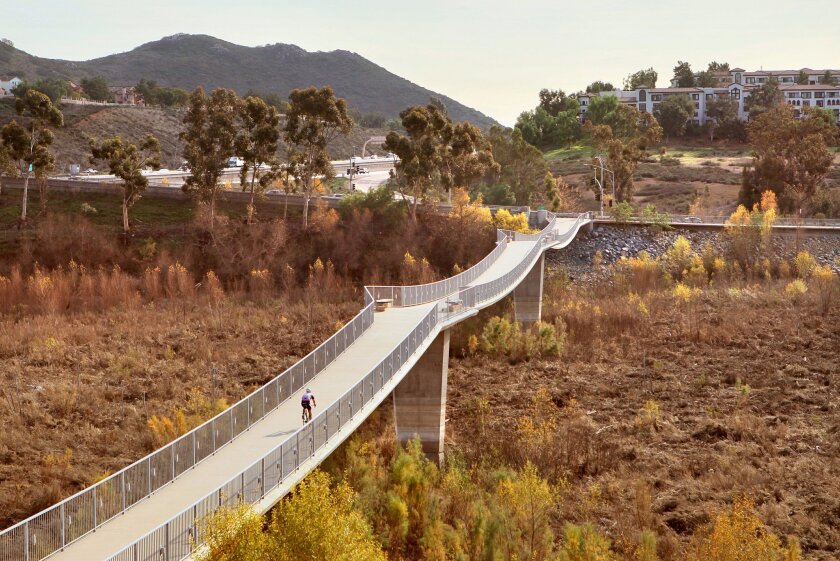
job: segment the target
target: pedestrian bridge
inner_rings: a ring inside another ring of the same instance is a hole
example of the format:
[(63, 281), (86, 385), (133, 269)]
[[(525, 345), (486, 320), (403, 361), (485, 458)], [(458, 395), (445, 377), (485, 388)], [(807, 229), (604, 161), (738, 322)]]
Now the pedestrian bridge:
[[(532, 215), (545, 226), (537, 235), (498, 230), (496, 248), (475, 266), (454, 277), (426, 285), (365, 287), (365, 308), (334, 335), (286, 371), (222, 413), (178, 439), (93, 486), (0, 533), (0, 561), (37, 561), (49, 557), (58, 561), (181, 561), (202, 541), (202, 520), (221, 506), (246, 501), (265, 513), (348, 437), (388, 395), (393, 394), (397, 435), (402, 442), (419, 435), (427, 454), (442, 460), (449, 339), (449, 328), (513, 292), (516, 319), (528, 323), (540, 319), (545, 250), (567, 246), (581, 228), (592, 228), (591, 215), (555, 215), (542, 211)], [(312, 387), (318, 401), (313, 421), (302, 427), (297, 396), (304, 386)]]

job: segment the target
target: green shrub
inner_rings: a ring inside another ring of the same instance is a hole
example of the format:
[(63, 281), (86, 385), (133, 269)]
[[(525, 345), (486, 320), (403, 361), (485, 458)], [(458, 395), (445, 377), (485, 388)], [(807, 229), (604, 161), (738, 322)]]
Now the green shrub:
[(611, 213), (614, 220), (619, 223), (628, 223), (631, 221), (634, 211), (632, 205), (628, 202), (619, 202), (612, 208)]
[(670, 216), (666, 213), (658, 212), (653, 204), (648, 204), (643, 208), (642, 217), (652, 231), (656, 233), (660, 232), (664, 230), (668, 230), (672, 228), (670, 224)]
[(590, 524), (578, 526), (567, 522), (564, 531), (564, 541), (558, 557), (558, 561), (614, 561), (618, 559), (611, 547), (610, 540)]
[(479, 341), (479, 346), (482, 351), (487, 354), (506, 357), (512, 362), (526, 361), (538, 357), (558, 356), (564, 351), (566, 338), (565, 326), (561, 319), (556, 326), (543, 322), (539, 322), (528, 328), (523, 328), (521, 322), (512, 322), (505, 318), (496, 316), (489, 319), (483, 329)]

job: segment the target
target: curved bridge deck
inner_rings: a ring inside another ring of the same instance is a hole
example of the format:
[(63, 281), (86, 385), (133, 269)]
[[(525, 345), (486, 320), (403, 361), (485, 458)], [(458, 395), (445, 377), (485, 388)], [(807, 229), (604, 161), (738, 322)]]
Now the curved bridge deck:
[[(53, 521), (49, 529), (54, 543), (57, 531), (65, 542), (44, 545), (46, 530), (37, 526), (38, 517), (0, 534), (0, 560), (38, 561), (46, 557), (60, 561), (128, 560), (133, 561), (176, 561), (191, 555), (191, 541), (201, 541), (199, 521), (220, 505), (245, 500), (266, 511), (343, 441), (388, 396), (441, 330), (463, 320), (510, 293), (522, 280), (547, 248), (566, 246), (590, 219), (582, 215), (576, 218), (555, 218), (540, 235), (507, 237), (501, 241), (505, 245), (490, 264), (459, 290), (473, 293), (464, 307), (451, 308), (446, 301), (454, 294), (416, 305), (390, 308), (372, 315), (372, 302), (364, 330), (325, 364), (314, 376), (299, 383), (312, 388), (318, 402), (314, 420), (301, 430), (301, 412), (295, 384), (287, 385), (282, 400), (278, 383), (276, 406), (254, 422), (234, 437), (203, 459), (194, 458), (194, 465), (180, 473), (174, 466), (178, 457), (173, 450), (173, 471), (179, 475), (100, 524), (92, 523), (94, 529), (70, 541), (73, 517), (61, 509), (58, 526)], [(92, 500), (104, 505), (102, 492)], [(127, 493), (123, 479), (123, 505)]]

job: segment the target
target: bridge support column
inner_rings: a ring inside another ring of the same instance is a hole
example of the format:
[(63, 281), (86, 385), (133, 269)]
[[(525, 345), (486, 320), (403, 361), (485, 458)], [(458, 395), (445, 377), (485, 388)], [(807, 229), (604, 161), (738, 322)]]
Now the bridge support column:
[(432, 460), (442, 465), (444, 457), (445, 420), (450, 330), (448, 329), (439, 334), (411, 370), (395, 389), (393, 395), (396, 431), (399, 442), (404, 444), (419, 436), (425, 454)]
[(524, 326), (528, 326), (541, 320), (541, 312), (543, 288), (544, 264), (544, 254), (542, 254), (531, 270), (523, 280), (514, 290), (514, 312), (515, 320), (522, 323)]

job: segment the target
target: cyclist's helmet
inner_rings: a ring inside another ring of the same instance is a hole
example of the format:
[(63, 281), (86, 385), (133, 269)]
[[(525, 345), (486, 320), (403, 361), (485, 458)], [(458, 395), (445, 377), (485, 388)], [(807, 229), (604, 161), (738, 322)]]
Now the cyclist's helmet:
[(312, 393), (311, 390), (312, 389), (307, 388), (306, 391), (308, 393)]

